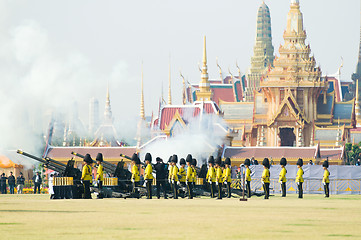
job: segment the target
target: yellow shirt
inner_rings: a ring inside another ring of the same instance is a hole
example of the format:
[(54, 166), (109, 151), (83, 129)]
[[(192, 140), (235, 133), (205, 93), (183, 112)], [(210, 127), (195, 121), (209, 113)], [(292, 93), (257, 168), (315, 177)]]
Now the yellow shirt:
[(285, 182), (286, 182), (286, 176), (287, 170), (284, 168), (282, 168), (281, 172), (280, 170), (279, 178), (279, 182), (282, 182), (280, 181)]
[(217, 167), (216, 170), (216, 181), (219, 183), (223, 182), (223, 172), (221, 167)]
[(181, 177), (179, 181), (181, 182), (185, 182), (186, 180), (186, 171), (184, 167), (180, 167), (179, 172), (180, 177)]
[(91, 166), (87, 165), (84, 165), (82, 171), (82, 175), (81, 179), (83, 180), (90, 181), (92, 180), (92, 170)]
[(134, 179), (134, 182), (139, 182), (140, 180), (139, 168), (138, 167), (135, 163), (132, 167), (131, 172), (132, 172), (132, 176), (131, 179)]
[(104, 179), (104, 175), (103, 166), (101, 163), (98, 167), (97, 172), (96, 180), (103, 181)]
[(325, 183), (329, 183), (330, 182), (329, 177), (330, 173), (327, 168), (324, 172), (323, 178), (322, 182)]
[(178, 167), (177, 166), (173, 166), (172, 179), (173, 180), (176, 182), (178, 181)]
[(153, 169), (151, 164), (148, 164), (146, 167), (144, 174), (144, 179), (147, 180), (152, 180), (153, 178), (153, 174), (152, 176)]
[(262, 177), (262, 181), (265, 183), (270, 183), (270, 173), (269, 168), (268, 170), (267, 168), (263, 170)]
[(246, 168), (246, 174), (245, 175), (246, 181), (251, 181), (251, 170), (248, 168)]
[(231, 170), (228, 166), (228, 168), (225, 168), (223, 171), (223, 182), (226, 182), (226, 180), (229, 184), (231, 181)]
[(210, 167), (208, 170), (206, 178), (208, 182), (209, 181), (216, 182), (216, 175), (214, 167)]
[(186, 180), (189, 182), (193, 182), (193, 168), (190, 166), (187, 167)]
[(197, 177), (197, 173), (195, 167), (191, 167), (193, 171), (192, 175), (193, 181), (194, 182), (196, 183)]
[(302, 168), (299, 168), (297, 172), (296, 179), (295, 181), (298, 182), (303, 183), (304, 182), (303, 175), (304, 173)]
[(169, 165), (168, 179), (172, 179), (173, 170), (173, 166), (171, 165)]

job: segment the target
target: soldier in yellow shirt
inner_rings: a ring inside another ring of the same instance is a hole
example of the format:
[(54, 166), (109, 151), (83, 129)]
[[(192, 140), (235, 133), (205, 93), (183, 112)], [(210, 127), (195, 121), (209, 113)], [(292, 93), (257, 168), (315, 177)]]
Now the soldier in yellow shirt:
[(222, 191), (223, 176), (223, 172), (221, 166), (222, 162), (221, 157), (217, 157), (217, 158), (215, 162), (216, 180), (216, 185), (218, 189), (217, 199), (222, 199), (223, 192)]
[(152, 176), (153, 168), (151, 162), (152, 161), (152, 157), (150, 153), (146, 153), (145, 157), (145, 161), (146, 167), (144, 173), (144, 178), (146, 186), (147, 192), (147, 199), (152, 199), (152, 190), (153, 174)]
[(179, 184), (178, 171), (179, 171), (177, 165), (176, 165), (178, 161), (178, 156), (174, 154), (172, 157), (172, 175), (171, 179), (173, 188), (173, 197), (174, 199), (178, 199), (178, 182)]
[(102, 187), (104, 176), (103, 166), (102, 163), (103, 161), (103, 157), (102, 153), (98, 153), (96, 158), (97, 166), (97, 172), (96, 179), (99, 191), (99, 193), (97, 197), (99, 199), (103, 198)]
[(81, 179), (83, 183), (84, 187), (84, 199), (91, 199), (90, 186), (92, 179), (92, 169), (91, 165), (93, 162), (89, 154), (86, 154), (83, 160), (85, 163), (82, 170), (82, 175)]
[(330, 182), (329, 177), (330, 173), (328, 169), (329, 165), (328, 161), (326, 161), (328, 160), (324, 161), (323, 165), (324, 173), (322, 182), (324, 186), (325, 196), (327, 198), (329, 198), (329, 184)]
[[(195, 186), (197, 181), (197, 173), (196, 169), (197, 165), (197, 161), (194, 157), (191, 162), (191, 166), (193, 170), (193, 183), (192, 181), (193, 188), (193, 190)], [(193, 196), (195, 195), (193, 191)]]
[(223, 181), (226, 186), (227, 190), (227, 198), (231, 198), (231, 162), (230, 158), (227, 157), (225, 160), (224, 164), (223, 177)]
[(269, 195), (270, 177), (270, 173), (269, 169), (270, 167), (270, 163), (268, 158), (264, 158), (262, 165), (264, 166), (264, 170), (262, 174), (262, 181), (265, 194), (264, 200), (265, 199), (269, 199)]
[(191, 166), (192, 162), (192, 155), (188, 154), (186, 158), (187, 169), (186, 178), (187, 191), (188, 195), (188, 199), (193, 199), (193, 167)]
[(251, 162), (249, 158), (245, 159), (244, 164), (246, 168), (245, 173), (246, 187), (246, 192), (247, 198), (251, 198), (251, 185), (250, 187), (251, 179), (251, 174), (252, 172), (249, 167), (250, 167)]
[(215, 189), (216, 183), (215, 185), (216, 179), (216, 175), (214, 167), (214, 157), (212, 156), (210, 156), (208, 160), (209, 167), (208, 170), (206, 177), (207, 182), (208, 181), (210, 188), (211, 194), (211, 198), (214, 198), (215, 196), (214, 191), (215, 193)]
[(170, 156), (167, 164), (168, 166), (168, 178), (169, 188), (169, 192), (172, 192), (173, 190), (172, 178), (173, 170), (172, 156)]
[(178, 174), (180, 178), (179, 179), (180, 184), (182, 187), (186, 187), (186, 170), (185, 168), (186, 162), (184, 158), (181, 158), (180, 161), (180, 166)]
[(282, 196), (282, 197), (286, 197), (286, 175), (287, 171), (285, 167), (287, 165), (287, 161), (286, 158), (283, 157), (282, 159), (281, 157), (280, 164), (282, 168), (279, 175), (279, 181), (281, 186)]
[(297, 170), (296, 181), (295, 179), (297, 186), (298, 184), (298, 190), (299, 194), (298, 198), (303, 198), (303, 188), (302, 186), (304, 181), (303, 176), (304, 173), (302, 168), (303, 164), (303, 161), (300, 157), (297, 162), (298, 172)]
[(139, 186), (140, 176), (139, 167), (140, 169), (140, 160), (137, 154), (135, 153), (134, 153), (131, 160), (132, 161), (132, 165), (131, 172), (132, 173), (131, 180), (133, 189), (133, 193), (138, 193), (137, 187)]

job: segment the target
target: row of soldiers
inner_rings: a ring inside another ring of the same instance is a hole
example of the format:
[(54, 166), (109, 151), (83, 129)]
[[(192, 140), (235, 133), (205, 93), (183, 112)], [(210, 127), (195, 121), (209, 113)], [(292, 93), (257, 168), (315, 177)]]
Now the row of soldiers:
[[(157, 197), (160, 198), (160, 191), (163, 190), (164, 198), (167, 198), (166, 190), (168, 183), (174, 199), (178, 199), (179, 187), (187, 189), (187, 194), (189, 199), (193, 199), (194, 195), (194, 188), (197, 178), (197, 161), (193, 158), (191, 154), (188, 154), (186, 159), (182, 158), (179, 160), (180, 167), (177, 166), (178, 160), (178, 155), (172, 155), (168, 161), (168, 166), (164, 164), (162, 159), (158, 157), (156, 159), (157, 164), (154, 165), (156, 175)], [(209, 183), (211, 190), (211, 198), (215, 197), (216, 186), (218, 186), (218, 199), (222, 199), (223, 192), (222, 191), (222, 186), (224, 183), (227, 187), (227, 197), (231, 198), (231, 162), (228, 157), (223, 163), (219, 156), (215, 162), (213, 155), (209, 161), (209, 167), (206, 179)], [(145, 162), (144, 179), (147, 192), (147, 199), (152, 199), (152, 183), (154, 178), (152, 172), (153, 172), (152, 157), (150, 153), (146, 153), (144, 160)], [(140, 160), (136, 153), (132, 158), (131, 179), (133, 186), (133, 191), (136, 192), (140, 181)]]
[[(265, 195), (265, 199), (269, 199), (270, 174), (270, 163), (268, 158), (264, 158), (262, 164), (264, 167), (264, 171), (263, 171), (261, 180), (262, 182)], [(303, 161), (300, 157), (297, 162), (298, 171), (297, 172), (295, 181), (298, 187), (298, 198), (303, 198), (303, 183), (304, 181), (303, 176), (304, 172), (302, 168), (303, 164)], [(286, 197), (286, 181), (287, 183), (286, 175), (287, 171), (286, 168), (287, 162), (286, 158), (281, 158), (280, 163), (282, 168), (279, 174), (279, 182), (281, 186), (282, 197)], [(327, 199), (329, 196), (329, 185), (330, 181), (329, 179), (330, 173), (328, 169), (329, 165), (328, 161), (324, 161), (323, 166), (324, 172), (322, 182), (324, 186), (324, 192)], [(247, 197), (250, 198), (251, 196), (251, 185), (250, 187), (251, 179), (251, 171), (249, 167), (250, 165), (250, 160), (246, 158), (244, 164), (246, 168), (245, 172), (246, 188)]]

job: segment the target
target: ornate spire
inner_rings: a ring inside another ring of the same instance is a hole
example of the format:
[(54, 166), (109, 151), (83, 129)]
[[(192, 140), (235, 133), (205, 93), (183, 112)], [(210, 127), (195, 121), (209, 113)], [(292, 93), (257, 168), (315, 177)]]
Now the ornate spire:
[(110, 102), (109, 85), (109, 84), (108, 82), (107, 88), (106, 99), (104, 115), (104, 122), (107, 123), (112, 123), (112, 114)]
[(140, 117), (141, 119), (145, 119), (144, 101), (144, 96), (143, 81), (143, 65), (142, 63), (141, 76), (141, 97), (140, 112)]
[(356, 126), (358, 127), (361, 127), (361, 115), (360, 102), (359, 85), (359, 81), (357, 78), (356, 83), (356, 90), (355, 107), (356, 122)]
[(171, 64), (169, 59), (169, 81), (168, 96), (168, 105), (172, 105), (171, 89)]
[(298, 34), (304, 34), (303, 21), (303, 15), (300, 10), (299, 0), (291, 0), (291, 8), (288, 14), (287, 21), (287, 25), (286, 32), (289, 34), (295, 33)]
[(197, 100), (202, 101), (210, 101), (212, 96), (212, 93), (210, 89), (210, 84), (208, 80), (207, 58), (206, 47), (206, 36), (204, 36), (203, 56), (203, 65), (201, 71), (201, 81), (199, 85), (199, 89), (201, 89), (196, 93), (197, 97)]
[(222, 70), (219, 64), (218, 63), (218, 58), (217, 56), (216, 61), (217, 67), (219, 68), (219, 72), (221, 81), (223, 81), (223, 77)]
[(180, 75), (182, 79), (183, 88), (182, 93), (182, 101), (183, 105), (186, 105), (187, 101), (187, 89), (184, 76), (183, 76), (181, 72), (180, 71)]

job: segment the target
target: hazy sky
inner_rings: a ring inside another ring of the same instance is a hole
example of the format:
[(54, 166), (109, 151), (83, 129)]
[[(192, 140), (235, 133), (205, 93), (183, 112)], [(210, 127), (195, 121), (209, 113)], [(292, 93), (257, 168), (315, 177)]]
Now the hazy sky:
[[(189, 82), (196, 83), (201, 79), (197, 64), (202, 58), (203, 35), (207, 36), (208, 63), (210, 78), (218, 78), (218, 70), (215, 63), (216, 56), (225, 73), (229, 69), (236, 75), (236, 60), (244, 73), (250, 65), (256, 30), (256, 17), (258, 8), (262, 1), (254, 0), (185, 0), (179, 1), (151, 0), (135, 0), (131, 1), (113, 0), (61, 0), (56, 1), (42, 0), (0, 0), (0, 100), (10, 104), (0, 108), (0, 112), (10, 115), (24, 108), (36, 115), (37, 111), (47, 112), (50, 107), (67, 110), (73, 101), (77, 101), (81, 117), (86, 125), (88, 121), (88, 101), (91, 96), (98, 97), (102, 112), (104, 107), (106, 87), (108, 80), (111, 88), (111, 101), (114, 118), (119, 126), (123, 126), (127, 119), (132, 118), (139, 113), (141, 62), (144, 62), (144, 75), (146, 114), (156, 113), (163, 83), (165, 97), (167, 96), (169, 55), (171, 58), (173, 103), (181, 104), (181, 80), (179, 76), (180, 69)], [(324, 74), (332, 74), (336, 72), (341, 63), (341, 56), (345, 59), (341, 77), (348, 80), (355, 69), (357, 61), (360, 35), (360, 0), (300, 0), (301, 10), (304, 15), (304, 24), (312, 51)], [(283, 42), (282, 35), (286, 25), (286, 19), (290, 4), (289, 0), (265, 1), (271, 12), (273, 42), (277, 56), (279, 45)], [(9, 128), (6, 121), (1, 123), (0, 129)], [(38, 119), (30, 116), (34, 124), (39, 124)]]

